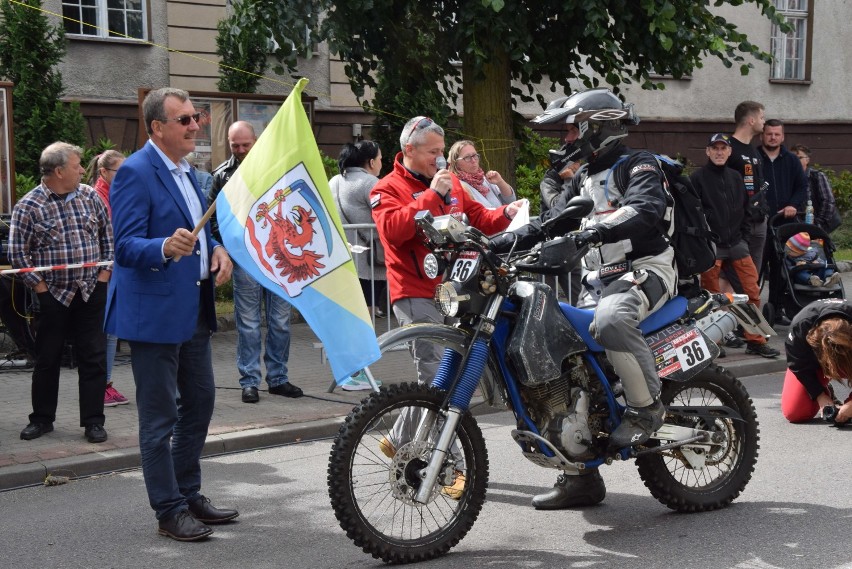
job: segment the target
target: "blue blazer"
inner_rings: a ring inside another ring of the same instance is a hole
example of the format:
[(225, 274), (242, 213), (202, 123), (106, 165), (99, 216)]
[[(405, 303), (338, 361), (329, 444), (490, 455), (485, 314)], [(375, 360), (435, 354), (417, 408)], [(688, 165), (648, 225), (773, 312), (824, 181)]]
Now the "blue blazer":
[[(173, 344), (188, 341), (194, 334), (202, 307), (210, 329), (215, 330), (216, 324), (213, 285), (203, 286), (199, 279), (199, 264), (200, 246), (196, 243), (194, 255), (176, 262), (162, 260), (162, 243), (180, 226), (191, 231), (194, 227), (189, 209), (171, 173), (149, 141), (143, 148), (128, 157), (116, 174), (110, 192), (115, 248), (115, 261), (109, 285), (105, 318), (105, 332), (130, 341)], [(202, 207), (207, 203), (191, 170), (189, 176)], [(216, 242), (211, 238), (211, 229), (208, 221), (206, 228), (208, 251), (211, 255)]]

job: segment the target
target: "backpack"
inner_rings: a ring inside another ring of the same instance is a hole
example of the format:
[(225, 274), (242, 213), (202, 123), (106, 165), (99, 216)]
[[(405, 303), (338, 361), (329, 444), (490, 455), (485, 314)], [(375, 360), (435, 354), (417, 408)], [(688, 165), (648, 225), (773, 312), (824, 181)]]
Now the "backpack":
[[(683, 175), (683, 167), (679, 162), (663, 155), (653, 154), (664, 176), (666, 190), (671, 199), (671, 212), (667, 214), (663, 230), (673, 249), (679, 277), (683, 279), (691, 278), (708, 270), (715, 265), (718, 236), (710, 230), (701, 201), (700, 195), (687, 176)], [(621, 162), (627, 160), (628, 154), (620, 158), (612, 167), (613, 172)]]

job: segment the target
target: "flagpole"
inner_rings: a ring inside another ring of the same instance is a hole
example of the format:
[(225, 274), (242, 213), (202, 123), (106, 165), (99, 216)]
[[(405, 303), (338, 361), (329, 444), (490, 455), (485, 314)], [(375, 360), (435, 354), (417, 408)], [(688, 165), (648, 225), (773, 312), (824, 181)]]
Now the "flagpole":
[[(197, 236), (204, 226), (210, 219), (215, 212), (216, 208), (216, 202), (214, 201), (207, 211), (203, 216), (195, 227), (192, 232), (193, 235)], [(172, 258), (173, 262), (178, 262), (182, 256), (177, 255)]]

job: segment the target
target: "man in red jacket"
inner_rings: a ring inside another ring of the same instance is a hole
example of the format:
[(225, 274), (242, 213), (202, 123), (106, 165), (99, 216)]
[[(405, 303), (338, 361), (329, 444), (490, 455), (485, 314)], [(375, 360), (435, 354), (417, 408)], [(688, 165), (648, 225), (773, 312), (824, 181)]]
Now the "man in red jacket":
[[(457, 177), (444, 168), (439, 168), (435, 161), (444, 156), (444, 129), (427, 117), (417, 116), (407, 122), (400, 137), (401, 151), (395, 157), (393, 171), (378, 182), (371, 192), (371, 207), (378, 234), (384, 247), (389, 291), (394, 312), (401, 325), (417, 322), (443, 323), (443, 317), (434, 305), (433, 298), (435, 288), (441, 281), (441, 274), (431, 278), (424, 273), (423, 260), (429, 250), (416, 235), (415, 214), (426, 209), (435, 216), (447, 214), (467, 215), (472, 225), (489, 235), (504, 231), (521, 206), (520, 200), (491, 210), (467, 196)], [(434, 345), (420, 342), (414, 353), (420, 381), (430, 381), (434, 376), (442, 354)]]

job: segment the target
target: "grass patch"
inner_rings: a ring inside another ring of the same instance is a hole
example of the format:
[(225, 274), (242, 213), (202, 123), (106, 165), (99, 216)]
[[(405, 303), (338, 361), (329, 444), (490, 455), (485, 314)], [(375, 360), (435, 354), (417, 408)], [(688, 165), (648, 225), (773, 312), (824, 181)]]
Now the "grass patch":
[(844, 216), (842, 225), (832, 232), (831, 237), (833, 243), (837, 249), (834, 254), (835, 260), (852, 261), (852, 218)]
[(842, 248), (835, 251), (834, 256), (835, 261), (852, 261), (852, 248)]

